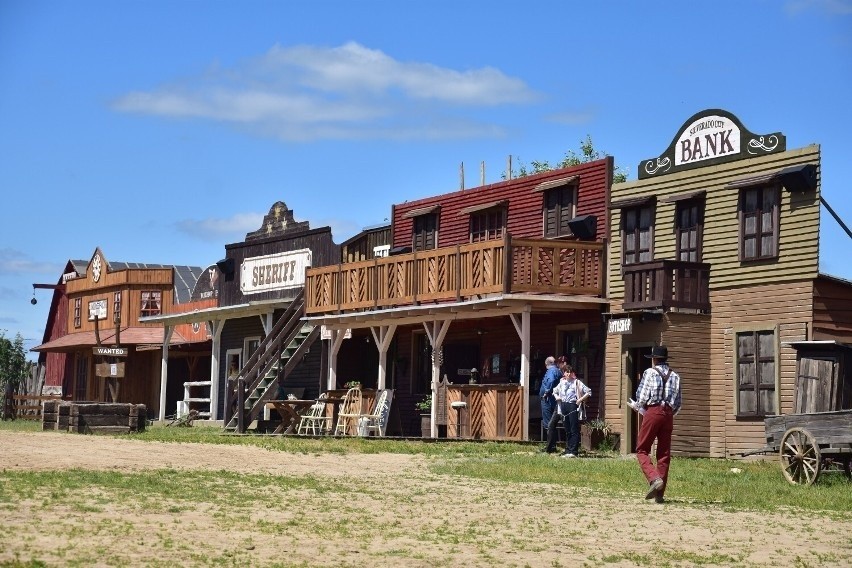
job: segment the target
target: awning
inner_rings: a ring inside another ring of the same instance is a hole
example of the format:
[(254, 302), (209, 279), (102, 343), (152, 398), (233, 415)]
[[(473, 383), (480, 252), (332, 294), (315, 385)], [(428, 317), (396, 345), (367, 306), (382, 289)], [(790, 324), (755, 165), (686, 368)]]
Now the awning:
[(652, 195), (648, 196), (626, 199), (611, 203), (609, 207), (611, 209), (619, 209), (632, 207), (636, 207), (655, 204), (656, 200), (656, 196)]
[(470, 206), (462, 209), (459, 213), (460, 216), (466, 215), (477, 212), (500, 207), (504, 207), (508, 205), (508, 200), (504, 200), (494, 201), (477, 205)]
[[(97, 344), (94, 331), (88, 331), (69, 334), (32, 348), (31, 351), (46, 352), (73, 352), (88, 347), (93, 347)], [(164, 327), (130, 327), (120, 330), (120, 340), (122, 346), (149, 344), (157, 344), (162, 345), (164, 336)], [(101, 345), (112, 345), (115, 337), (115, 329), (101, 331), (100, 335)], [(169, 345), (188, 343), (186, 339), (177, 332), (173, 332)]]
[(439, 204), (432, 205), (414, 209), (409, 211), (402, 216), (404, 218), (409, 218), (416, 217), (432, 213), (440, 208)]
[(662, 202), (671, 203), (688, 200), (695, 198), (703, 198), (706, 194), (706, 190), (695, 191), (666, 197), (661, 199)]
[(741, 179), (728, 183), (725, 187), (728, 189), (736, 189), (758, 185), (764, 185), (773, 182), (778, 181), (789, 191), (794, 191), (801, 192), (816, 189), (816, 174), (817, 166), (814, 164), (801, 164), (754, 176)]
[(543, 182), (537, 185), (533, 190), (534, 192), (538, 192), (570, 184), (575, 182), (579, 179), (579, 175), (575, 175), (567, 177)]

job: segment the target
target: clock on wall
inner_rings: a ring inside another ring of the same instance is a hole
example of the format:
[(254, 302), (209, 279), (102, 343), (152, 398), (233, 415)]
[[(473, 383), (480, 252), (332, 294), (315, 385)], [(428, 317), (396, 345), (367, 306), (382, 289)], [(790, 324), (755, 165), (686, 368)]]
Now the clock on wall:
[(100, 255), (96, 255), (92, 262), (92, 278), (93, 282), (98, 282), (100, 278), (101, 274), (102, 267), (102, 263)]

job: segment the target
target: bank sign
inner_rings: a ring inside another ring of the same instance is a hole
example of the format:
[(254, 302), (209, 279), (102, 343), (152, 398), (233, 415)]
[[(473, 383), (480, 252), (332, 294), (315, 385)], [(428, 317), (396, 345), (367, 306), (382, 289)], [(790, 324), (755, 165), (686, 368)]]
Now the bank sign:
[(753, 134), (745, 128), (735, 115), (720, 109), (711, 109), (700, 112), (688, 119), (679, 130), (669, 147), (660, 157), (644, 160), (640, 163), (638, 174), (639, 179), (654, 177), (696, 167), (715, 164), (784, 151), (786, 147), (786, 137), (779, 132), (762, 135)]
[(301, 287), (305, 284), (305, 271), (311, 264), (311, 249), (302, 249), (284, 253), (248, 258), (243, 261), (240, 272), (240, 288), (243, 294), (250, 294)]

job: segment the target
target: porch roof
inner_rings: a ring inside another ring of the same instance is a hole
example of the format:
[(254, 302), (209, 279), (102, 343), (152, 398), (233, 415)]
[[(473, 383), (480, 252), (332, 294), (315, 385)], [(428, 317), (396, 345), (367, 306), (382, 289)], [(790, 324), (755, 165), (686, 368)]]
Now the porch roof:
[[(31, 351), (46, 352), (72, 352), (87, 347), (94, 347), (97, 343), (94, 331), (88, 331), (69, 334), (32, 348)], [(163, 345), (164, 329), (160, 327), (129, 327), (120, 329), (120, 340), (122, 346), (139, 345)], [(103, 330), (100, 334), (101, 345), (111, 345), (115, 338), (115, 329), (110, 330)], [(179, 332), (174, 332), (170, 340), (170, 345), (175, 345), (189, 343)]]
[(292, 299), (284, 300), (265, 300), (228, 306), (199, 309), (187, 312), (164, 314), (140, 318), (140, 322), (147, 323), (161, 323), (165, 325), (174, 325), (190, 323), (198, 323), (216, 320), (224, 320), (266, 314), (277, 309), (285, 309), (290, 305)]
[(608, 300), (594, 296), (520, 293), (521, 294), (500, 294), (473, 300), (391, 308), (338, 314), (327, 314), (305, 318), (306, 321), (316, 325), (325, 325), (332, 328), (364, 328), (380, 325), (413, 325), (424, 322), (442, 320), (483, 319), (520, 313), (529, 309), (534, 313), (567, 312), (583, 309), (595, 309), (608, 304)]

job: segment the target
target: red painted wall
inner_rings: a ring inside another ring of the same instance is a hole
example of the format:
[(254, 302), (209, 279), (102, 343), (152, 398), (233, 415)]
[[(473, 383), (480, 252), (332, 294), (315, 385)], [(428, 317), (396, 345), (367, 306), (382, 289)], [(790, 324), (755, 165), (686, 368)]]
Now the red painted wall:
[(469, 215), (459, 215), (460, 209), (499, 200), (508, 200), (507, 229), (512, 237), (543, 238), (543, 192), (533, 190), (540, 184), (547, 181), (578, 175), (577, 216), (591, 214), (597, 216), (597, 240), (603, 239), (607, 233), (607, 213), (608, 191), (613, 165), (612, 156), (603, 159), (571, 167), (487, 185), (476, 188), (439, 195), (392, 206), (392, 241), (394, 247), (410, 246), (413, 218), (403, 217), (408, 211), (436, 204), (441, 204), (438, 229), (438, 247), (450, 246), (469, 242)]

